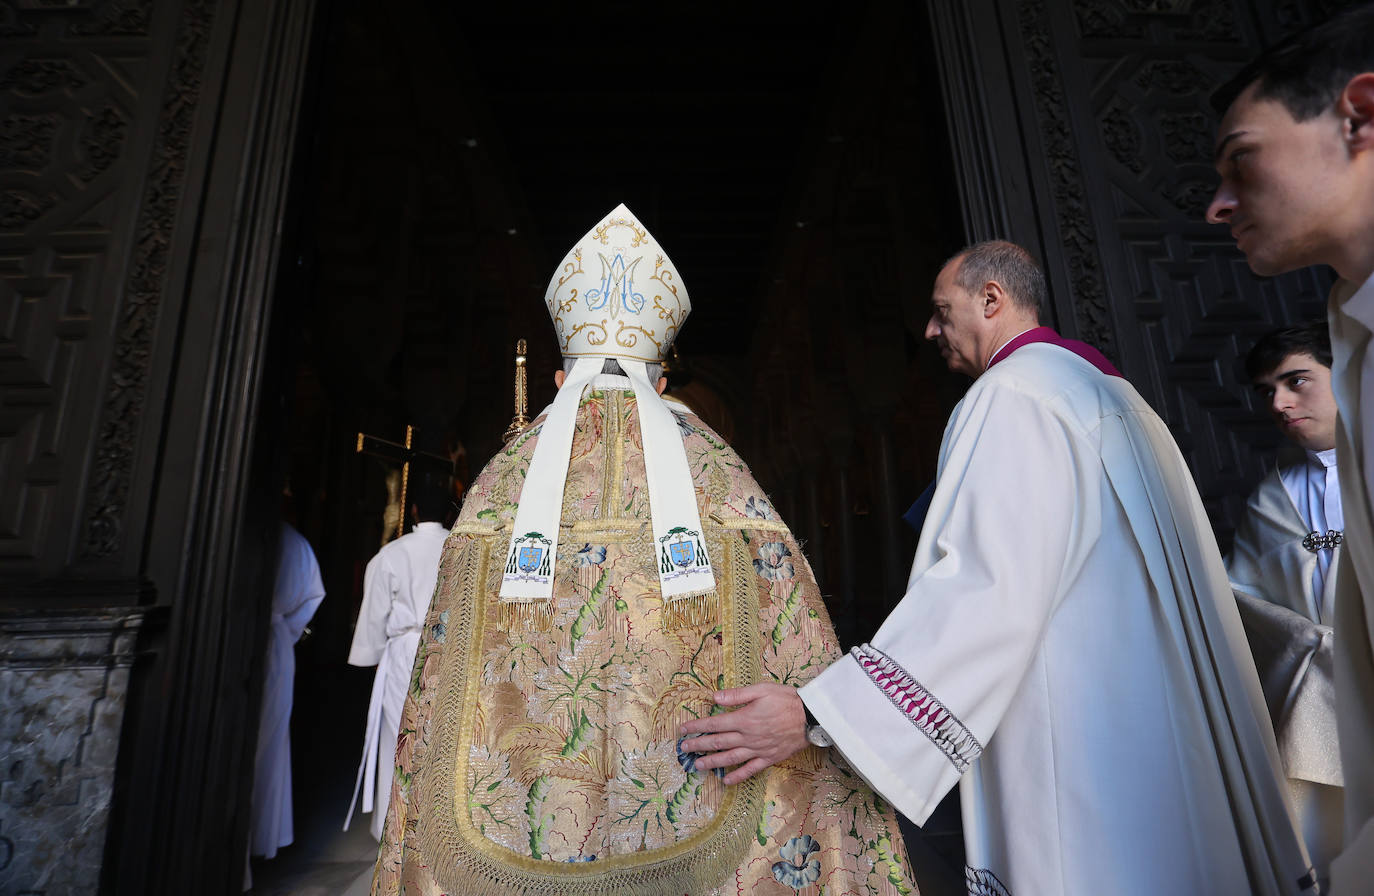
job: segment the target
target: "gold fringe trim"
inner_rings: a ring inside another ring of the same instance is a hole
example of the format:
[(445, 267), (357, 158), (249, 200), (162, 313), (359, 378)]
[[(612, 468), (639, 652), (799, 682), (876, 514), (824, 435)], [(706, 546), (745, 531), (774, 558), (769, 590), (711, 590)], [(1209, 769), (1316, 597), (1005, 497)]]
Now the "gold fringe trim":
[(520, 601), (501, 601), (497, 625), (504, 631), (547, 631), (551, 629), (554, 616), (554, 605), (551, 599)]
[(769, 532), (791, 534), (790, 529), (785, 523), (754, 518), (726, 518), (718, 524), (724, 530)]
[(627, 518), (597, 519), (579, 520), (572, 523), (572, 534), (580, 539), (595, 540), (618, 540), (649, 529), (649, 521)]
[(664, 631), (673, 631), (716, 624), (720, 618), (717, 591), (713, 588), (665, 599), (661, 613), (661, 626)]
[[(468, 896), (673, 896), (677, 894), (700, 894), (725, 885), (746, 853), (758, 819), (753, 817), (750, 822), (719, 830), (706, 842), (700, 844), (686, 862), (682, 856), (655, 862), (644, 862), (633, 854), (615, 857), (629, 862), (601, 861), (571, 864), (566, 871), (559, 863), (545, 860), (503, 861), (473, 850), (462, 857), (461, 863), (435, 862), (435, 880), (446, 892)], [(527, 871), (512, 866), (528, 864), (550, 867), (545, 873)], [(598, 864), (621, 865), (598, 871), (592, 869)]]
[(476, 536), (481, 537), (493, 535), (505, 525), (491, 525), (483, 523), (462, 522), (455, 525), (450, 531), (450, 538), (457, 536)]

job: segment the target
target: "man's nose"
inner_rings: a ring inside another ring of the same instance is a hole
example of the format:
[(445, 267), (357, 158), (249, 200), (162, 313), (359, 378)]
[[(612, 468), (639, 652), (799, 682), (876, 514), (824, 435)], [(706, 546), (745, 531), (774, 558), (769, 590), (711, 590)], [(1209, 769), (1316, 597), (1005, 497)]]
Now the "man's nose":
[(1271, 399), (1271, 407), (1274, 412), (1280, 414), (1293, 406), (1291, 393), (1283, 389), (1276, 389)]
[(940, 327), (933, 316), (928, 322), (924, 332), (924, 337), (928, 340), (935, 340), (940, 334)]
[(1209, 223), (1216, 224), (1227, 223), (1233, 212), (1236, 204), (1235, 199), (1228, 187), (1223, 183), (1216, 190), (1206, 213), (1206, 219)]

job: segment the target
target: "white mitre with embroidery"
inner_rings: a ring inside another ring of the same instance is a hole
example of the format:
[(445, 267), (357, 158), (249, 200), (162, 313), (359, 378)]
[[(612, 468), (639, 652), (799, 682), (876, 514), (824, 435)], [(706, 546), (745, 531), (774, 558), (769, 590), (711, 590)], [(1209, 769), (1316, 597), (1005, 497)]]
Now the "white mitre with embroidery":
[(626, 358), (655, 364), (663, 360), (692, 308), (686, 290), (679, 280), (675, 266), (654, 238), (622, 203), (581, 239), (566, 256), (550, 282), (545, 299), (564, 357)]
[(565, 358), (577, 359), (545, 415), (519, 500), (502, 579), (500, 598), (509, 605), (542, 602), (542, 610), (551, 613), (563, 498), (575, 425), (583, 391), (601, 372), (605, 359), (615, 359), (627, 375), (640, 417), (652, 529), (662, 595), (665, 602), (704, 597), (714, 591), (715, 579), (705, 547), (693, 480), (676, 418), (648, 378), (646, 364), (662, 361), (691, 309), (688, 297), (668, 256), (623, 203), (610, 213), (569, 252), (550, 283), (545, 299)]

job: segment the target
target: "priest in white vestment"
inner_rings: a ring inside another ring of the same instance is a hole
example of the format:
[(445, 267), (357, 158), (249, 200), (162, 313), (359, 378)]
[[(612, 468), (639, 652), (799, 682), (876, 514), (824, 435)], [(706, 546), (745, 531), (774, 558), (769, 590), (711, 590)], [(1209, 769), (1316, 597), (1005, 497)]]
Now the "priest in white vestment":
[(973, 246), (948, 262), (936, 281), (928, 331), (952, 369), (978, 377), (948, 422), (936, 481), (905, 597), (874, 636), (795, 693), (764, 684), (718, 694), (718, 702), (746, 707), (683, 725), (684, 732), (706, 731), (698, 747), (722, 751), (701, 761), (705, 767), (740, 764), (727, 783), (798, 746), (802, 706), (815, 721), (803, 729), (814, 744), (819, 728), (855, 770), (919, 825), (954, 785), (960, 785), (970, 894), (1295, 894), (1313, 886), (1309, 865), (1292, 827), (1274, 740), (1221, 557), (1191, 477), (1164, 423), (1098, 352), (1036, 325), (1045, 294), (1044, 276), (1026, 251), (1005, 242)]
[(295, 672), (294, 648), (325, 594), (317, 560), (306, 538), (284, 521), (281, 525), (280, 550), (274, 588), (261, 713), (257, 742), (250, 833), (250, 854), (273, 858), (279, 849), (294, 841), (293, 827), (290, 728)]
[(1343, 514), (1335, 454), (1336, 407), (1330, 384), (1331, 343), (1325, 320), (1276, 330), (1262, 337), (1246, 356), (1246, 373), (1286, 439), (1275, 468), (1264, 478), (1249, 499), (1227, 565), (1266, 695), (1301, 833), (1320, 880), (1327, 880), (1330, 864), (1342, 844), (1342, 780), (1336, 726), (1332, 656), (1336, 561), (1342, 551)]
[(391, 789), (401, 715), (423, 625), (436, 586), (440, 558), (448, 532), (443, 520), (452, 512), (452, 502), (443, 489), (421, 476), (411, 482), (413, 530), (384, 546), (367, 564), (364, 579), (364, 596), (347, 662), (356, 666), (377, 666), (364, 731), (364, 745), (353, 796), (343, 828), (349, 828), (360, 792), (363, 813), (372, 813), (370, 831), (380, 841)]
[(1214, 104), (1225, 111), (1216, 136), (1216, 164), (1221, 180), (1206, 216), (1210, 222), (1228, 225), (1253, 272), (1268, 277), (1312, 265), (1329, 265), (1340, 278), (1329, 297), (1328, 316), (1333, 347), (1332, 386), (1339, 411), (1336, 444), (1344, 521), (1344, 546), (1338, 566), (1333, 616), (1336, 706), (1344, 786), (1345, 846), (1330, 868), (1335, 896), (1370, 892), (1374, 878), (1374, 352), (1369, 349), (1374, 320), (1374, 79), (1374, 4), (1362, 3), (1266, 52), (1214, 95)]

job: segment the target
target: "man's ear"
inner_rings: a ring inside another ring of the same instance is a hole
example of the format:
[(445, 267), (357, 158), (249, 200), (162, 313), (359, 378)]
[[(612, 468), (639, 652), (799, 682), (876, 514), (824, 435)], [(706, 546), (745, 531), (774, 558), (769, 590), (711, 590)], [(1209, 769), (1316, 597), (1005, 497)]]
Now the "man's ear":
[(1007, 305), (1009, 298), (1001, 285), (996, 281), (988, 281), (985, 285), (980, 296), (982, 313), (985, 318), (990, 318), (996, 315), (1001, 309)]
[(1374, 150), (1374, 72), (1364, 72), (1353, 77), (1342, 91), (1337, 103), (1337, 111), (1348, 123), (1345, 135), (1353, 152)]
[(662, 395), (666, 389), (668, 384), (666, 377), (660, 377), (655, 385), (656, 390), (659, 395)]
[(556, 369), (554, 373), (554, 381), (557, 388), (561, 389), (566, 378), (566, 373), (561, 369)]

